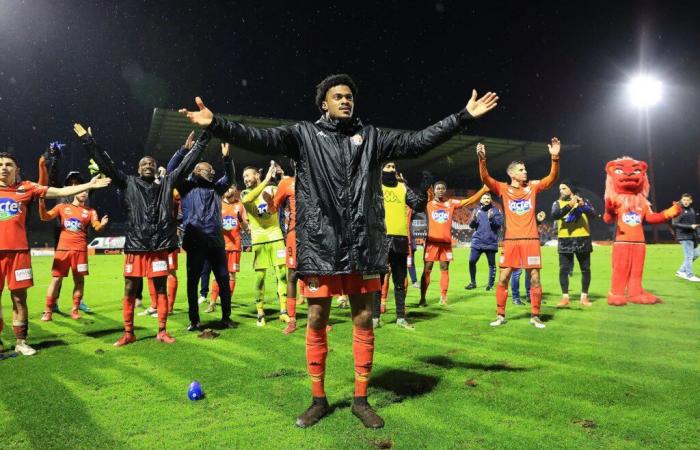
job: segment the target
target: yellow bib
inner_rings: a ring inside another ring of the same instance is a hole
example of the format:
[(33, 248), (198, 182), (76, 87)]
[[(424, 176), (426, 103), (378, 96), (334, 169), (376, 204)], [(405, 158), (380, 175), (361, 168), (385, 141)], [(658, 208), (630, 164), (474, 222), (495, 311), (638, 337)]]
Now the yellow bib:
[(402, 236), (408, 236), (408, 221), (407, 216), (408, 212), (408, 208), (406, 204), (406, 188), (403, 183), (399, 183), (394, 187), (389, 187), (382, 185), (385, 211), (385, 219), (387, 235)]
[[(590, 232), (587, 214), (581, 214), (580, 218), (574, 222), (568, 223), (564, 222), (563, 218), (557, 221), (558, 235), (559, 238), (585, 237), (590, 236)], [(558, 200), (560, 208), (563, 209), (569, 202), (562, 199)]]

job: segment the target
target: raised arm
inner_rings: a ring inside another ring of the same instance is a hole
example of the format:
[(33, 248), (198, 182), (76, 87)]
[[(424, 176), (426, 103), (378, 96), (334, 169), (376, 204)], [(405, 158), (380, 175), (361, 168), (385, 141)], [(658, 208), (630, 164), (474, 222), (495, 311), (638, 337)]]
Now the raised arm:
[(225, 173), (215, 184), (215, 190), (222, 196), (234, 182), (236, 177), (235, 172), (235, 167), (233, 159), (230, 156), (230, 145), (227, 143), (222, 143), (221, 145), (222, 159)]
[(482, 143), (478, 143), (476, 147), (477, 156), (479, 161), (479, 172), (481, 180), (487, 188), (488, 187), (491, 191), (493, 191), (497, 196), (501, 196), (500, 189), (500, 185), (498, 181), (491, 177), (488, 171), (486, 163), (486, 147)]
[(473, 89), (472, 96), (464, 109), (420, 131), (410, 132), (391, 130), (378, 130), (377, 140), (380, 156), (380, 161), (385, 161), (393, 159), (410, 158), (419, 156), (442, 144), (462, 129), (471, 120), (481, 116), (496, 107), (498, 98), (495, 93), (489, 92), (481, 98), (477, 100), (477, 93)]
[(73, 196), (84, 191), (103, 188), (109, 185), (111, 182), (111, 178), (101, 178), (97, 176), (92, 178), (90, 182), (78, 185), (66, 186), (61, 188), (49, 187), (46, 193), (45, 198), (49, 199), (54, 198)]
[(548, 144), (549, 152), (551, 156), (551, 162), (550, 171), (548, 175), (540, 180), (538, 184), (538, 191), (546, 190), (552, 186), (556, 181), (558, 177), (559, 173), (559, 156), (561, 145), (559, 139), (555, 137), (551, 139), (551, 144)]
[(481, 197), (484, 193), (489, 192), (489, 188), (486, 186), (482, 186), (476, 193), (466, 199), (460, 200), (456, 208), (461, 208), (475, 203), (479, 201)]
[(124, 189), (126, 188), (127, 175), (117, 168), (114, 162), (106, 151), (97, 144), (92, 135), (90, 127), (86, 130), (81, 124), (75, 123), (74, 128), (75, 132), (81, 140), (88, 153), (90, 159), (94, 160), (99, 167), (101, 172), (114, 180), (114, 183), (117, 188)]
[(166, 174), (171, 172), (175, 170), (180, 164), (184, 158), (188, 151), (192, 149), (194, 142), (195, 132), (191, 131), (187, 138), (185, 142), (173, 155), (169, 161), (166, 167)]
[(200, 97), (196, 97), (195, 101), (198, 111), (188, 111), (185, 107), (179, 110), (180, 114), (188, 118), (191, 123), (208, 130), (216, 137), (223, 141), (230, 142), (244, 149), (255, 153), (269, 155), (285, 155), (295, 159), (298, 155), (300, 146), (294, 131), (294, 126), (284, 126), (262, 129), (247, 126), (239, 122), (231, 121), (219, 116), (215, 116), (213, 112), (206, 107)]
[(275, 210), (279, 210), (284, 203), (290, 195), (290, 190), (288, 185), (290, 178), (285, 178), (280, 182), (273, 198), (272, 204)]
[(46, 209), (45, 201), (43, 199), (39, 199), (39, 216), (42, 221), (49, 221), (53, 220), (58, 217), (58, 213), (60, 204), (55, 206), (50, 210)]
[(171, 187), (178, 188), (194, 169), (194, 168), (199, 161), (211, 138), (211, 134), (205, 130), (199, 137), (191, 149), (185, 156), (178, 166), (167, 174), (165, 178), (169, 180)]

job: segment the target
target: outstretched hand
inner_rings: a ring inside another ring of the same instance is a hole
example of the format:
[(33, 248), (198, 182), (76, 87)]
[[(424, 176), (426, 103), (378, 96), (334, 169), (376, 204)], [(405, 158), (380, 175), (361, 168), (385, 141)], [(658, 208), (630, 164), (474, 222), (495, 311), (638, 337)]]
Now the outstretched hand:
[(488, 92), (481, 98), (477, 99), (477, 91), (473, 89), (472, 95), (466, 106), (466, 108), (470, 115), (476, 118), (485, 114), (497, 106), (497, 102), (499, 98), (494, 92)]
[(486, 159), (486, 149), (484, 144), (480, 143), (478, 143), (476, 147), (476, 152), (479, 159)]
[(180, 109), (179, 113), (184, 116), (192, 123), (202, 128), (208, 127), (212, 122), (214, 116), (213, 112), (206, 107), (201, 98), (198, 95), (195, 99), (195, 102), (199, 110), (197, 111), (190, 111), (185, 108)]
[(101, 226), (103, 227), (108, 223), (109, 219), (108, 220), (108, 215), (105, 214), (102, 218), (100, 222)]
[(277, 172), (277, 167), (274, 161), (271, 161), (270, 166), (266, 175), (263, 181), (270, 182)]
[(221, 152), (223, 157), (227, 157), (229, 154), (230, 148), (230, 144), (226, 142), (222, 142), (221, 145)]
[(111, 178), (104, 177), (100, 177), (99, 175), (94, 177), (90, 180), (89, 185), (91, 189), (98, 189), (106, 187), (111, 183)]
[(80, 124), (75, 122), (74, 127), (74, 131), (77, 135), (78, 137), (82, 137), (86, 135), (92, 136), (91, 128), (89, 126), (87, 130)]
[(554, 136), (551, 140), (551, 144), (548, 144), (548, 146), (549, 152), (551, 156), (559, 156), (561, 145), (559, 139), (555, 137)]

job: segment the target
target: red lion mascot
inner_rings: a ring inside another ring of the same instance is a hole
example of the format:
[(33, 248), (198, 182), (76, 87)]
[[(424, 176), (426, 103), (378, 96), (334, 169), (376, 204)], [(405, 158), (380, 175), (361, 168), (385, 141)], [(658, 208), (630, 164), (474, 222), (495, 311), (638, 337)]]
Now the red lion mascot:
[(662, 212), (654, 213), (647, 198), (650, 188), (647, 172), (647, 163), (628, 157), (622, 157), (607, 163), (606, 168), (605, 211), (603, 218), (606, 224), (616, 223), (616, 234), (612, 252), (612, 275), (611, 288), (608, 294), (608, 305), (623, 306), (627, 303), (652, 304), (662, 302), (659, 298), (642, 289), (642, 280), (646, 249), (643, 227), (643, 223), (656, 224), (665, 222), (681, 213), (681, 207), (676, 204)]

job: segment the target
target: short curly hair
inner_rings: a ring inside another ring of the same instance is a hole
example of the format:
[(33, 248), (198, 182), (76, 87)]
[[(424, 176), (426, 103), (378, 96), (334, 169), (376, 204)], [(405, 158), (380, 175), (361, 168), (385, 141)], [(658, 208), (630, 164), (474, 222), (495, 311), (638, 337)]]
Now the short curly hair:
[(335, 86), (344, 85), (348, 86), (352, 92), (353, 97), (357, 97), (358, 90), (354, 82), (348, 74), (332, 74), (323, 79), (316, 87), (316, 94), (315, 98), (316, 106), (322, 111), (323, 111), (321, 106), (329, 89)]

